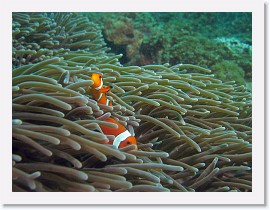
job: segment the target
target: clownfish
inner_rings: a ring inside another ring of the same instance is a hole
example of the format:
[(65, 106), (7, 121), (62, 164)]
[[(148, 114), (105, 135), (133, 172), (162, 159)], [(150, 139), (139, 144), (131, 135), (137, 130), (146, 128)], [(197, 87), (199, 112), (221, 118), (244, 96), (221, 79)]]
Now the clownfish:
[(137, 147), (136, 140), (134, 136), (132, 136), (130, 132), (121, 124), (114, 119), (113, 118), (109, 118), (104, 121), (114, 123), (118, 125), (118, 127), (117, 129), (105, 126), (100, 126), (104, 134), (109, 135), (114, 135), (115, 137), (116, 138), (112, 141), (109, 141), (109, 144), (113, 144), (114, 145), (118, 148), (122, 148), (133, 144), (136, 145), (136, 149)]
[[(103, 121), (114, 123), (118, 125), (117, 129), (105, 126), (100, 126), (101, 129), (105, 135), (114, 135), (115, 137), (116, 138), (112, 141), (107, 142), (114, 145), (118, 148), (122, 148), (125, 147), (129, 145), (136, 145), (136, 150), (137, 146), (136, 139), (124, 126), (114, 119), (111, 117)], [(94, 82), (90, 89), (93, 99), (95, 100), (100, 104), (106, 105), (108, 106), (112, 106), (112, 101), (109, 100), (106, 96), (106, 92), (107, 92), (112, 88), (108, 86), (103, 86), (103, 82), (101, 74), (97, 73), (92, 73), (91, 76), (91, 80)]]
[(91, 90), (90, 89), (93, 99), (96, 100), (99, 104), (103, 104), (108, 106), (112, 106), (112, 101), (108, 100), (105, 94), (107, 92), (112, 88), (108, 86), (103, 86), (103, 82), (101, 74), (96, 73), (92, 73), (91, 78), (91, 80), (95, 83), (90, 87), (92, 87)]

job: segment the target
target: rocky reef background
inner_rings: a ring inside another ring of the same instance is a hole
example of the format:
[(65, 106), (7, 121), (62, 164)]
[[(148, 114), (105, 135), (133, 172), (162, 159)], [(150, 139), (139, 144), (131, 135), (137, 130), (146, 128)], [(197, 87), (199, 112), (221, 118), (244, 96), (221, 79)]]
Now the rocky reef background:
[(136, 65), (159, 64), (169, 63), (173, 65), (180, 63), (190, 63), (212, 69), (216, 76), (224, 81), (229, 81), (234, 80), (239, 84), (245, 84), (251, 90), (252, 65), (251, 61), (252, 43), (252, 37), (251, 13), (165, 13), (91, 13), (83, 14), (103, 26), (102, 31), (106, 42), (113, 52), (118, 54), (121, 53), (124, 55), (120, 60), (123, 65)]
[[(252, 192), (252, 101), (251, 92), (237, 82), (218, 79), (209, 68), (193, 64), (144, 64), (140, 65), (122, 64), (120, 60), (128, 55), (113, 53), (111, 49), (113, 44), (104, 42), (103, 34), (109, 41), (110, 34), (106, 35), (101, 26), (88, 17), (73, 13), (13, 13), (12, 32), (12, 125), (12, 165), (13, 191), (48, 192), (86, 191), (91, 192), (126, 192), (133, 191), (144, 192)], [(111, 116), (134, 133), (138, 142), (138, 151), (133, 145), (120, 149), (105, 143), (112, 139), (116, 136), (103, 134), (100, 125), (116, 128), (115, 124), (103, 121)], [(108, 96), (113, 102), (113, 106), (100, 105), (92, 99), (89, 90), (92, 84), (90, 77), (91, 72), (103, 73), (104, 83), (113, 87)], [(126, 44), (133, 37), (144, 37), (140, 34), (129, 29), (134, 23), (125, 18), (125, 23), (118, 29), (116, 20), (112, 21), (110, 29), (119, 31), (117, 36), (121, 38), (122, 30), (127, 32)], [(226, 69), (228, 65), (225, 58), (219, 68)], [(132, 49), (141, 49), (132, 44)], [(159, 59), (166, 54), (164, 50)], [(118, 32), (111, 32), (115, 37)], [(161, 31), (161, 37), (165, 35)]]

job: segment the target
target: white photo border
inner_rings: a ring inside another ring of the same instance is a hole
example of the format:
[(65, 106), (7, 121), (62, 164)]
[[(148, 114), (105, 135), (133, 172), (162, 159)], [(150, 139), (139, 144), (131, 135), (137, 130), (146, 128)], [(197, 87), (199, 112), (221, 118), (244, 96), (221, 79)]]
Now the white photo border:
[[(138, 0), (134, 1), (122, 0), (37, 0), (2, 0), (0, 19), (2, 24), (1, 35), (1, 75), (2, 80), (1, 89), (1, 97), (4, 103), (1, 103), (1, 147), (2, 163), (1, 178), (2, 182), (1, 191), (4, 204), (169, 204), (265, 204), (265, 173), (264, 164), (265, 160), (264, 141), (264, 75), (264, 4), (263, 0), (250, 1), (248, 0), (182, 0)], [(102, 192), (93, 192), (89, 193), (83, 192), (67, 192), (63, 193), (59, 192), (46, 193), (12, 192), (12, 170), (11, 165), (12, 143), (11, 139), (12, 133), (12, 125), (11, 121), (12, 117), (11, 97), (12, 63), (11, 59), (12, 49), (12, 12), (252, 12), (252, 103), (252, 131), (253, 144), (252, 147), (252, 192), (239, 192), (235, 193), (223, 192), (176, 192), (170, 193), (130, 192), (126, 193), (122, 192), (113, 193)]]

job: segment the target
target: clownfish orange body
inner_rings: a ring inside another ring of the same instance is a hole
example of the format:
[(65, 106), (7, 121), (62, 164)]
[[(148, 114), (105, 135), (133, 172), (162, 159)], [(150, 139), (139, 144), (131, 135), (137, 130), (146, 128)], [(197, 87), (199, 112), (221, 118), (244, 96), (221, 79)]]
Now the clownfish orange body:
[[(113, 144), (114, 145), (118, 148), (122, 148), (127, 146), (130, 145), (136, 145), (136, 150), (137, 148), (136, 138), (133, 136), (131, 134), (124, 126), (114, 119), (111, 117), (103, 121), (114, 123), (118, 125), (117, 129), (105, 126), (100, 126), (104, 134), (109, 135), (114, 135), (115, 137), (114, 141), (109, 141), (109, 144)], [(103, 86), (103, 82), (101, 74), (96, 73), (92, 73), (91, 78), (94, 83), (91, 87), (91, 92), (93, 99), (97, 101), (100, 105), (101, 104), (109, 106), (112, 106), (112, 101), (110, 101), (106, 96), (106, 92), (110, 91), (110, 86)]]

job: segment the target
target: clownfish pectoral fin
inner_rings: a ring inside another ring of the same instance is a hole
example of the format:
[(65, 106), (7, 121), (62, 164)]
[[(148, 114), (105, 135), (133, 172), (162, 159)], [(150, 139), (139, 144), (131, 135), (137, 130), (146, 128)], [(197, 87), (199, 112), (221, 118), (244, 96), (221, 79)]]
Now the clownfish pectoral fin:
[(99, 91), (100, 93), (104, 93), (108, 92), (111, 88), (110, 86), (105, 86), (107, 87), (102, 87)]

